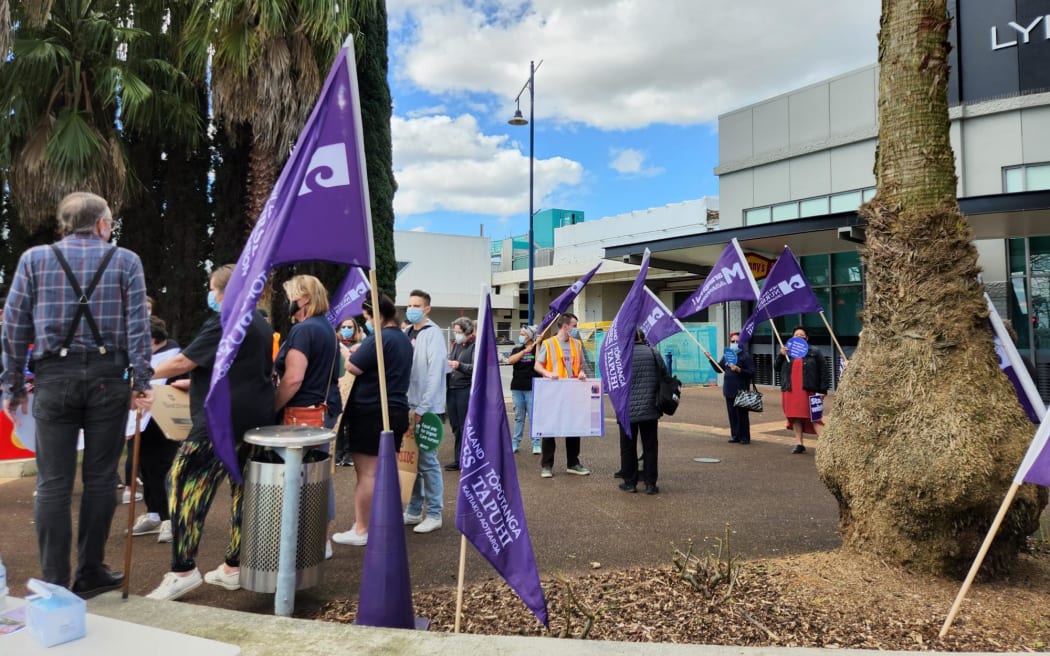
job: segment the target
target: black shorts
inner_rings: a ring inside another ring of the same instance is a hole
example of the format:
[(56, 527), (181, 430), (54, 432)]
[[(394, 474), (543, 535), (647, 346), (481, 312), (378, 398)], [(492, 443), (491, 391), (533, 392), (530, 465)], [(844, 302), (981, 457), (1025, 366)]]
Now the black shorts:
[[(380, 435), (383, 429), (383, 419), (381, 406), (365, 406), (353, 405), (347, 407), (341, 420), (340, 433), (346, 436), (349, 452), (377, 456), (379, 451)], [(395, 451), (400, 451), (403, 436), (409, 427), (408, 408), (394, 406), (389, 409), (391, 430), (394, 436)]]

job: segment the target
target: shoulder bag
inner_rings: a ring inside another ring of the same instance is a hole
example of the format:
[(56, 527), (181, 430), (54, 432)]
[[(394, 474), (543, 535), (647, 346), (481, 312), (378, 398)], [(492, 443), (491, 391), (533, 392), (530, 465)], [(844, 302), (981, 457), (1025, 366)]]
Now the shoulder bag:
[(656, 401), (656, 406), (661, 413), (669, 416), (675, 413), (680, 403), (682, 383), (678, 378), (668, 373), (662, 360), (655, 349), (650, 348), (657, 366), (657, 370), (660, 380)]
[(734, 407), (745, 409), (751, 412), (763, 412), (763, 404), (762, 395), (757, 389), (753, 381), (750, 389), (743, 389), (739, 391), (734, 400)]

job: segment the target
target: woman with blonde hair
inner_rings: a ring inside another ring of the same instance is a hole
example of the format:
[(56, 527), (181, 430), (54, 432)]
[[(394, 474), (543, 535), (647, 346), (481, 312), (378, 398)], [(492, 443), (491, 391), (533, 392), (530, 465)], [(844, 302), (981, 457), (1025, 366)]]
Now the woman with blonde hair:
[(338, 362), (339, 350), (331, 325), (325, 316), (329, 308), (327, 292), (320, 280), (310, 275), (297, 275), (285, 282), (283, 287), (288, 300), (288, 312), (293, 323), (286, 340), (281, 346), (274, 364), (279, 381), (275, 396), (275, 410), (283, 414), (282, 423), (321, 427), (325, 425), (326, 411), (337, 414), (341, 405), (338, 383), (339, 371)]

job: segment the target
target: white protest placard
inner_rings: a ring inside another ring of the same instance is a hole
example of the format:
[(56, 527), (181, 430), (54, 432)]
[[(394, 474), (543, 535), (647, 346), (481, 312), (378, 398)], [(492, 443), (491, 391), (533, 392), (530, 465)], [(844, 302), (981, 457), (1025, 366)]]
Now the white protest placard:
[(587, 379), (589, 380), (533, 378), (533, 410), (531, 420), (531, 437), (535, 438), (603, 436), (604, 432), (604, 408), (600, 379)]

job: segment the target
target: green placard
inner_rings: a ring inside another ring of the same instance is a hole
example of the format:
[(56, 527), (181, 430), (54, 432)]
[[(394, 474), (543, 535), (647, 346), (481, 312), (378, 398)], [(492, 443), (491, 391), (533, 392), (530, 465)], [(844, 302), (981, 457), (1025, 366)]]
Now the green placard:
[(431, 412), (423, 414), (420, 422), (416, 424), (414, 434), (418, 447), (421, 451), (432, 452), (436, 450), (440, 444), (443, 436), (443, 422), (439, 416)]

